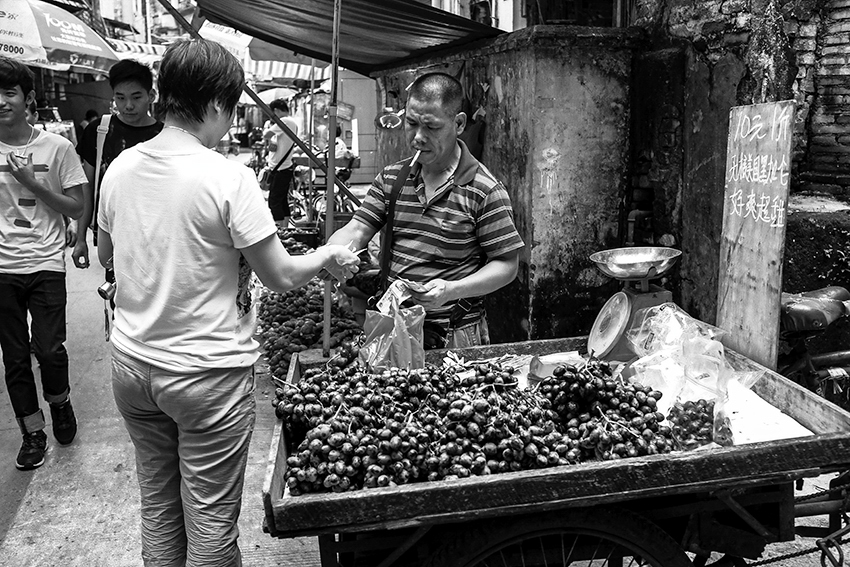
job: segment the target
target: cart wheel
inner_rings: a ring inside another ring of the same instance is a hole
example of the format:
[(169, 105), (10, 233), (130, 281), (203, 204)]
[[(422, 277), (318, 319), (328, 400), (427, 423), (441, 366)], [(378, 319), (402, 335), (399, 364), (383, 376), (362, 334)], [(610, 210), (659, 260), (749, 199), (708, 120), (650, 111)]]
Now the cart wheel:
[(693, 567), (692, 563), (681, 547), (662, 529), (636, 514), (623, 510), (601, 508), (572, 510), (564, 512), (507, 520), (503, 519), (476, 523), (469, 530), (452, 531), (451, 539), (437, 549), (423, 562), (423, 567), (555, 567), (559, 566), (604, 567), (648, 566), (655, 567)]

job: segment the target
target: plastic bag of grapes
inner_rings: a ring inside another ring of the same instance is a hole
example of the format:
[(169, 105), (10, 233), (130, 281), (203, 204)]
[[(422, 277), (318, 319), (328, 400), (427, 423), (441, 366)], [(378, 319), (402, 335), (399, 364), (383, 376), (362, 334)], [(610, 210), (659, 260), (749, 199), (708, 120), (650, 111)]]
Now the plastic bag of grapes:
[(682, 383), (674, 403), (667, 414), (674, 437), (683, 449), (693, 449), (713, 443), (723, 446), (731, 446), (734, 441), (730, 422), (726, 409), (728, 398), (728, 382), (734, 372), (726, 361), (723, 344), (710, 339), (693, 337), (683, 343), (681, 353)]

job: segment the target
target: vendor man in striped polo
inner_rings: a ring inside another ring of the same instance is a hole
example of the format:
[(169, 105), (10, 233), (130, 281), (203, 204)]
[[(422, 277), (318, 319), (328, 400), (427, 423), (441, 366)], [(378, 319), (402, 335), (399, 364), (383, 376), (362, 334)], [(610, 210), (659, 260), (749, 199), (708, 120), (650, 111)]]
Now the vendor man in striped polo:
[[(517, 276), (519, 251), (525, 246), (515, 227), (510, 199), (504, 186), (471, 153), (458, 137), (464, 130), (467, 118), (462, 110), (463, 92), (461, 84), (452, 76), (441, 73), (430, 73), (417, 78), (409, 89), (405, 117), (405, 137), (412, 152), (421, 152), (399, 193), (395, 208), (389, 281), (402, 278), (424, 285), (425, 291), (414, 294), (413, 300), (426, 308), (426, 348), (459, 348), (489, 343), (489, 335), (482, 303), (483, 296), (507, 285)], [(346, 245), (350, 242), (359, 250), (385, 225), (393, 181), (410, 158), (385, 168), (376, 178), (361, 207), (350, 222), (331, 237), (330, 243)]]

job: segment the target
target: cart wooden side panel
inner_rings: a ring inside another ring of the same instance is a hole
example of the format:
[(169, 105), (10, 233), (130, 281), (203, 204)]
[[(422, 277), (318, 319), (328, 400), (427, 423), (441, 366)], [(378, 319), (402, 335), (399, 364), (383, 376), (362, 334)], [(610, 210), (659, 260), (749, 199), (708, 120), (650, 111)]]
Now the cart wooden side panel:
[[(417, 526), (596, 504), (621, 502), (664, 495), (707, 493), (718, 489), (789, 481), (795, 478), (815, 476), (828, 469), (837, 469), (850, 464), (850, 414), (784, 378), (740, 356), (732, 355), (736, 366), (765, 372), (754, 388), (755, 392), (814, 432), (813, 436), (713, 450), (669, 454), (468, 478), (452, 481), (428, 482), (334, 494), (315, 494), (292, 497), (284, 490), (282, 480), (285, 469), (285, 440), (277, 428), (272, 451), (275, 462), (270, 464), (272, 480), (264, 497), (269, 531), (273, 536), (286, 537)], [(538, 353), (577, 349), (564, 347), (564, 341), (498, 345), (498, 353), (512, 352)], [(462, 352), (466, 359), (479, 358)]]

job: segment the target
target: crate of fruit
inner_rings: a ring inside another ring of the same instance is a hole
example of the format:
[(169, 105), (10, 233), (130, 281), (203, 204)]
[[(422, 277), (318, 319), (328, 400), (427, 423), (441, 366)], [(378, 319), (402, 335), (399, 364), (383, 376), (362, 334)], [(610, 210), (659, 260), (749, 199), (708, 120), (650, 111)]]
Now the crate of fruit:
[[(563, 365), (531, 389), (517, 389), (513, 366), (500, 362), (505, 355), (543, 355), (584, 349), (584, 338), (495, 345), (459, 350), (453, 360), (480, 361), (460, 367), (443, 364), (419, 371), (401, 371), (370, 375), (354, 366), (302, 369), (295, 354), (286, 382), (280, 382), (275, 411), (283, 418), (275, 428), (263, 492), (266, 531), (277, 538), (423, 526), (603, 504), (635, 505), (661, 496), (706, 494), (724, 489), (784, 482), (846, 467), (850, 461), (850, 414), (807, 390), (739, 355), (727, 353), (736, 368), (761, 373), (751, 392), (757, 400), (799, 424), (807, 432), (799, 437), (683, 451), (676, 433), (656, 407), (661, 392), (613, 376), (607, 363), (591, 360), (582, 365)], [(681, 431), (702, 431), (700, 424), (677, 423)], [(446, 352), (428, 353), (432, 363), (440, 364)], [(689, 408), (689, 413), (699, 419), (699, 408)], [(596, 402), (585, 408), (581, 399)]]

